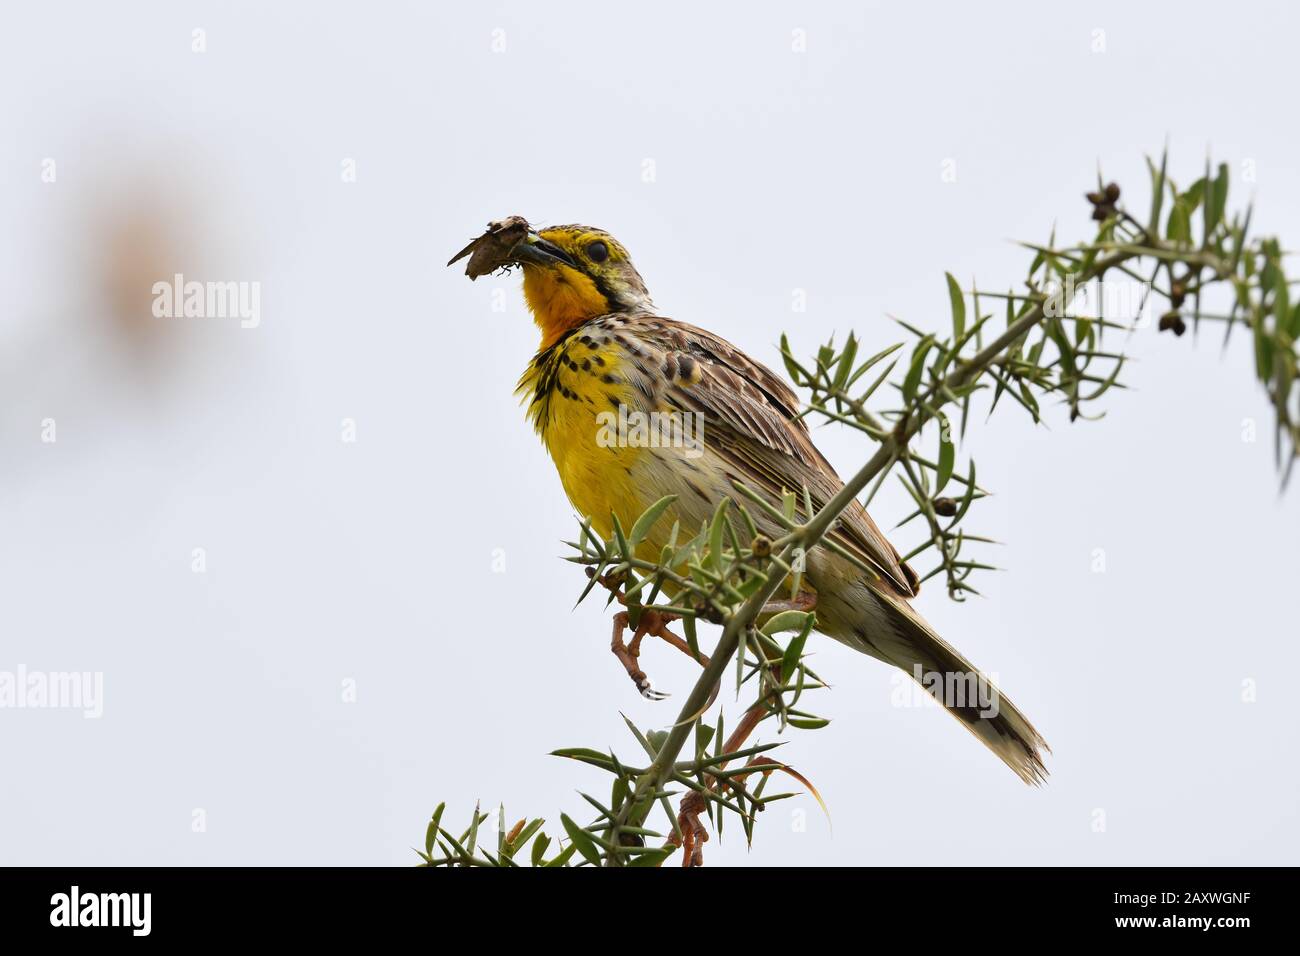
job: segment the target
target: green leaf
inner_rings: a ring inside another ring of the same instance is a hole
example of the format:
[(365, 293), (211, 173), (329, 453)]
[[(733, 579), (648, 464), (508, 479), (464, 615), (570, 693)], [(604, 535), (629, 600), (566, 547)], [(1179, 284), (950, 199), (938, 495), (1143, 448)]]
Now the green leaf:
[(1270, 381), (1273, 364), (1273, 341), (1268, 335), (1261, 320), (1254, 328), (1256, 352), (1257, 376), (1261, 381), (1266, 382)]
[(904, 345), (900, 342), (892, 345), (874, 355), (863, 363), (854, 373), (848, 383), (850, 387), (864, 374)]
[(610, 807), (611, 811), (617, 812), (629, 794), (628, 784), (626, 778), (619, 776), (614, 779), (611, 790), (611, 798)]
[(588, 833), (575, 823), (569, 816), (562, 814), (561, 821), (572, 843), (585, 859), (594, 866), (599, 866), (601, 861), (599, 851)]
[(545, 853), (550, 846), (551, 840), (545, 833), (539, 833), (533, 845), (530, 858), (533, 866), (536, 867), (542, 866)]
[(925, 362), (928, 353), (934, 344), (933, 340), (927, 336), (917, 346), (913, 354), (911, 365), (903, 383), (902, 390), (903, 398), (910, 403), (915, 397), (924, 372)]
[(783, 631), (801, 630), (808, 626), (813, 615), (808, 612), (790, 609), (775, 613), (762, 628), (763, 633), (770, 636)]
[(631, 867), (656, 867), (660, 865), (677, 850), (677, 846), (668, 846), (662, 848), (649, 850), (634, 857), (627, 865)]
[(945, 273), (951, 304), (952, 320), (954, 335), (954, 344), (959, 343), (964, 334), (966, 313), (964, 299), (960, 286), (951, 273)]
[(1288, 329), (1291, 321), (1291, 307), (1289, 301), (1289, 294), (1288, 283), (1279, 261), (1273, 272), (1272, 290), (1273, 294), (1273, 307), (1275, 319), (1275, 329)]
[(566, 865), (569, 859), (573, 856), (577, 849), (576, 845), (572, 843), (554, 858), (543, 865), (548, 868), (562, 867)]
[(797, 385), (802, 384), (803, 380), (801, 376), (802, 369), (793, 357), (787, 336), (783, 333), (780, 340), (780, 349), (787, 372), (793, 382)]
[(588, 748), (576, 747), (578, 748), (563, 748), (551, 752), (551, 756), (565, 757), (572, 759), (608, 770), (612, 769), (612, 762), (608, 754)]
[(736, 682), (737, 694), (739, 694), (740, 688), (743, 682), (746, 657), (748, 649), (748, 643), (749, 627), (743, 627), (739, 629), (738, 638), (738, 645), (735, 657), (736, 665)]
[(735, 587), (739, 594), (747, 598), (759, 590), (766, 582), (765, 578), (754, 572), (744, 581)]
[(962, 520), (973, 501), (977, 490), (975, 461), (971, 458), (966, 484), (966, 493), (959, 504), (957, 513), (954, 517), (952, 524), (956, 524)]
[(696, 622), (694, 616), (687, 616), (682, 619), (682, 625), (686, 640), (695, 659), (698, 661), (701, 655), (699, 650), (696, 626)]
[(432, 854), (434, 845), (439, 829), (441, 817), (445, 809), (445, 802), (438, 805), (426, 830), (425, 850), (427, 854)]
[(481, 813), (479, 803), (476, 802), (476, 805), (471, 826), (468, 832), (468, 837), (465, 846), (466, 852), (472, 856), (475, 849), (479, 825), (487, 815)]
[(1019, 392), (1023, 404), (1030, 412), (1035, 423), (1040, 422), (1040, 412), (1038, 403), (1025, 383), (1021, 382), (1019, 385)]
[(725, 530), (726, 512), (731, 500), (727, 497), (723, 497), (716, 508), (710, 527), (709, 542), (709, 559), (712, 570), (721, 571), (722, 565), (723, 543), (723, 535)]
[(611, 520), (613, 527), (615, 542), (618, 549), (618, 556), (624, 560), (630, 559), (632, 554), (619, 520), (616, 514), (611, 511)]
[(846, 345), (837, 362), (835, 376), (832, 384), (833, 390), (839, 390), (844, 388), (849, 380), (849, 376), (852, 371), (858, 348), (858, 339), (850, 332)]
[(1212, 190), (1207, 191), (1206, 208), (1207, 219), (1206, 223), (1207, 234), (1221, 222), (1225, 211), (1229, 185), (1229, 172), (1226, 164), (1220, 164), (1217, 175), (1213, 183)]
[(822, 728), (826, 726), (830, 723), (830, 719), (818, 718), (799, 718), (791, 717), (786, 720), (789, 725), (799, 729), (813, 730)]
[(1166, 181), (1167, 151), (1162, 154), (1161, 163), (1158, 171), (1148, 156), (1147, 163), (1151, 174), (1152, 184), (1152, 205), (1148, 229), (1153, 234), (1158, 233)]
[(794, 674), (800, 661), (807, 638), (812, 628), (806, 626), (801, 632), (793, 638), (783, 654), (781, 672), (781, 684), (786, 684)]
[(673, 554), (672, 566), (676, 567), (692, 557), (698, 559), (705, 542), (706, 533), (707, 529), (702, 527), (700, 532), (695, 538), (677, 548)]
[(1190, 215), (1187, 203), (1180, 195), (1175, 201), (1169, 215), (1166, 234), (1167, 238), (1173, 241), (1183, 243), (1190, 242), (1191, 235), (1190, 222)]
[(834, 342), (833, 335), (831, 341), (819, 348), (817, 357), (818, 377), (820, 378), (821, 374), (828, 370), (834, 356)]
[(934, 495), (938, 494), (951, 478), (955, 461), (955, 447), (951, 437), (951, 429), (947, 417), (941, 415), (939, 419), (940, 429), (940, 449), (935, 490)]
[(714, 728), (704, 723), (702, 719), (696, 721), (695, 734), (695, 749), (697, 756), (705, 752), (709, 742), (713, 738)]
[(663, 497), (646, 509), (634, 524), (628, 538), (628, 544), (634, 549), (640, 542), (644, 540), (653, 526), (663, 514), (666, 509), (676, 500), (677, 495), (668, 495)]

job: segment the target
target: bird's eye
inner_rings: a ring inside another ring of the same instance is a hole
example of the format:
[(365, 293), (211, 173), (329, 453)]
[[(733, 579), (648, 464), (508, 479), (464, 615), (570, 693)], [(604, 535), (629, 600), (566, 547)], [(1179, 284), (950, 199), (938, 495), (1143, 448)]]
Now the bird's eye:
[(587, 254), (591, 261), (598, 264), (602, 263), (608, 259), (609, 253), (607, 245), (601, 241), (594, 241), (586, 247)]

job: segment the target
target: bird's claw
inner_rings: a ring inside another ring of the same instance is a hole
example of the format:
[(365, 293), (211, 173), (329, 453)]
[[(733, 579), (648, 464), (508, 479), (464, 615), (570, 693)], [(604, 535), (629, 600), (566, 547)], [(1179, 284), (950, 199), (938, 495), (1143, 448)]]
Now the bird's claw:
[(637, 663), (642, 639), (649, 630), (662, 626), (660, 616), (652, 612), (645, 611), (631, 641), (624, 643), (623, 634), (629, 625), (629, 615), (626, 611), (617, 613), (614, 617), (611, 641), (611, 650), (623, 665), (629, 677), (634, 683), (642, 697), (648, 700), (657, 701), (667, 698), (669, 694), (654, 689), (651, 681), (639, 667)]
[(669, 693), (659, 691), (653, 688), (648, 678), (645, 678), (637, 684), (642, 697), (648, 700), (657, 701), (666, 699), (671, 696)]
[[(643, 697), (649, 700), (663, 700), (671, 695), (653, 689), (649, 680), (637, 665), (641, 640), (648, 634), (656, 636), (685, 653), (705, 668), (709, 665), (709, 657), (700, 652), (670, 630), (667, 625), (678, 618), (673, 614), (642, 607), (637, 628), (630, 642), (623, 642), (623, 633), (630, 625), (629, 613), (623, 610), (614, 616), (614, 628), (611, 640), (611, 650), (619, 660)], [(597, 577), (594, 569), (586, 568), (588, 576), (596, 579), (609, 590), (620, 603), (626, 604), (626, 597), (620, 592), (621, 581), (609, 575)], [(715, 685), (714, 696), (718, 689)]]

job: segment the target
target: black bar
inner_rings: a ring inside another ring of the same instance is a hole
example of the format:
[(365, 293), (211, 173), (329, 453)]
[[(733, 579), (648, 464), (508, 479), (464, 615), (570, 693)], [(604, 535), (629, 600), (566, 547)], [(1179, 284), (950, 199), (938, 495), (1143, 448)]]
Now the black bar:
[[(224, 868), (54, 868), (0, 869), (0, 913), (6, 942), (36, 938), (91, 943), (144, 937), (144, 897), (117, 894), (148, 894), (148, 939), (203, 943), (273, 940), (336, 943), (344, 939), (377, 942), (399, 934), (449, 945), (458, 926), (475, 936), (522, 933), (544, 926), (580, 938), (607, 926), (628, 943), (659, 938), (666, 911), (683, 920), (704, 919), (716, 928), (703, 940), (753, 943), (770, 933), (847, 930), (867, 941), (874, 928), (914, 934), (918, 942), (995, 941), (1038, 932), (1061, 942), (1100, 936), (1181, 943), (1199, 938), (1229, 944), (1254, 931), (1285, 931), (1293, 920), (1294, 869), (1130, 868), (805, 869), (707, 868), (678, 874), (635, 870), (598, 874), (583, 868), (542, 876), (491, 870)], [(78, 917), (117, 919), (118, 926), (70, 926), (71, 918), (73, 886), (77, 887)]]

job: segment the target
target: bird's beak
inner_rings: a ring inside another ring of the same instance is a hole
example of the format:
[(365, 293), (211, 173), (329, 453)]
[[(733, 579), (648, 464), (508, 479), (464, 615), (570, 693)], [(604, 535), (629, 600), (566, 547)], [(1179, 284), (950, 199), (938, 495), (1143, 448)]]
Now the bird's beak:
[(524, 239), (515, 246), (511, 253), (511, 257), (523, 264), (548, 266), (560, 263), (576, 269), (578, 265), (573, 258), (556, 245), (543, 238), (533, 230), (529, 230)]

